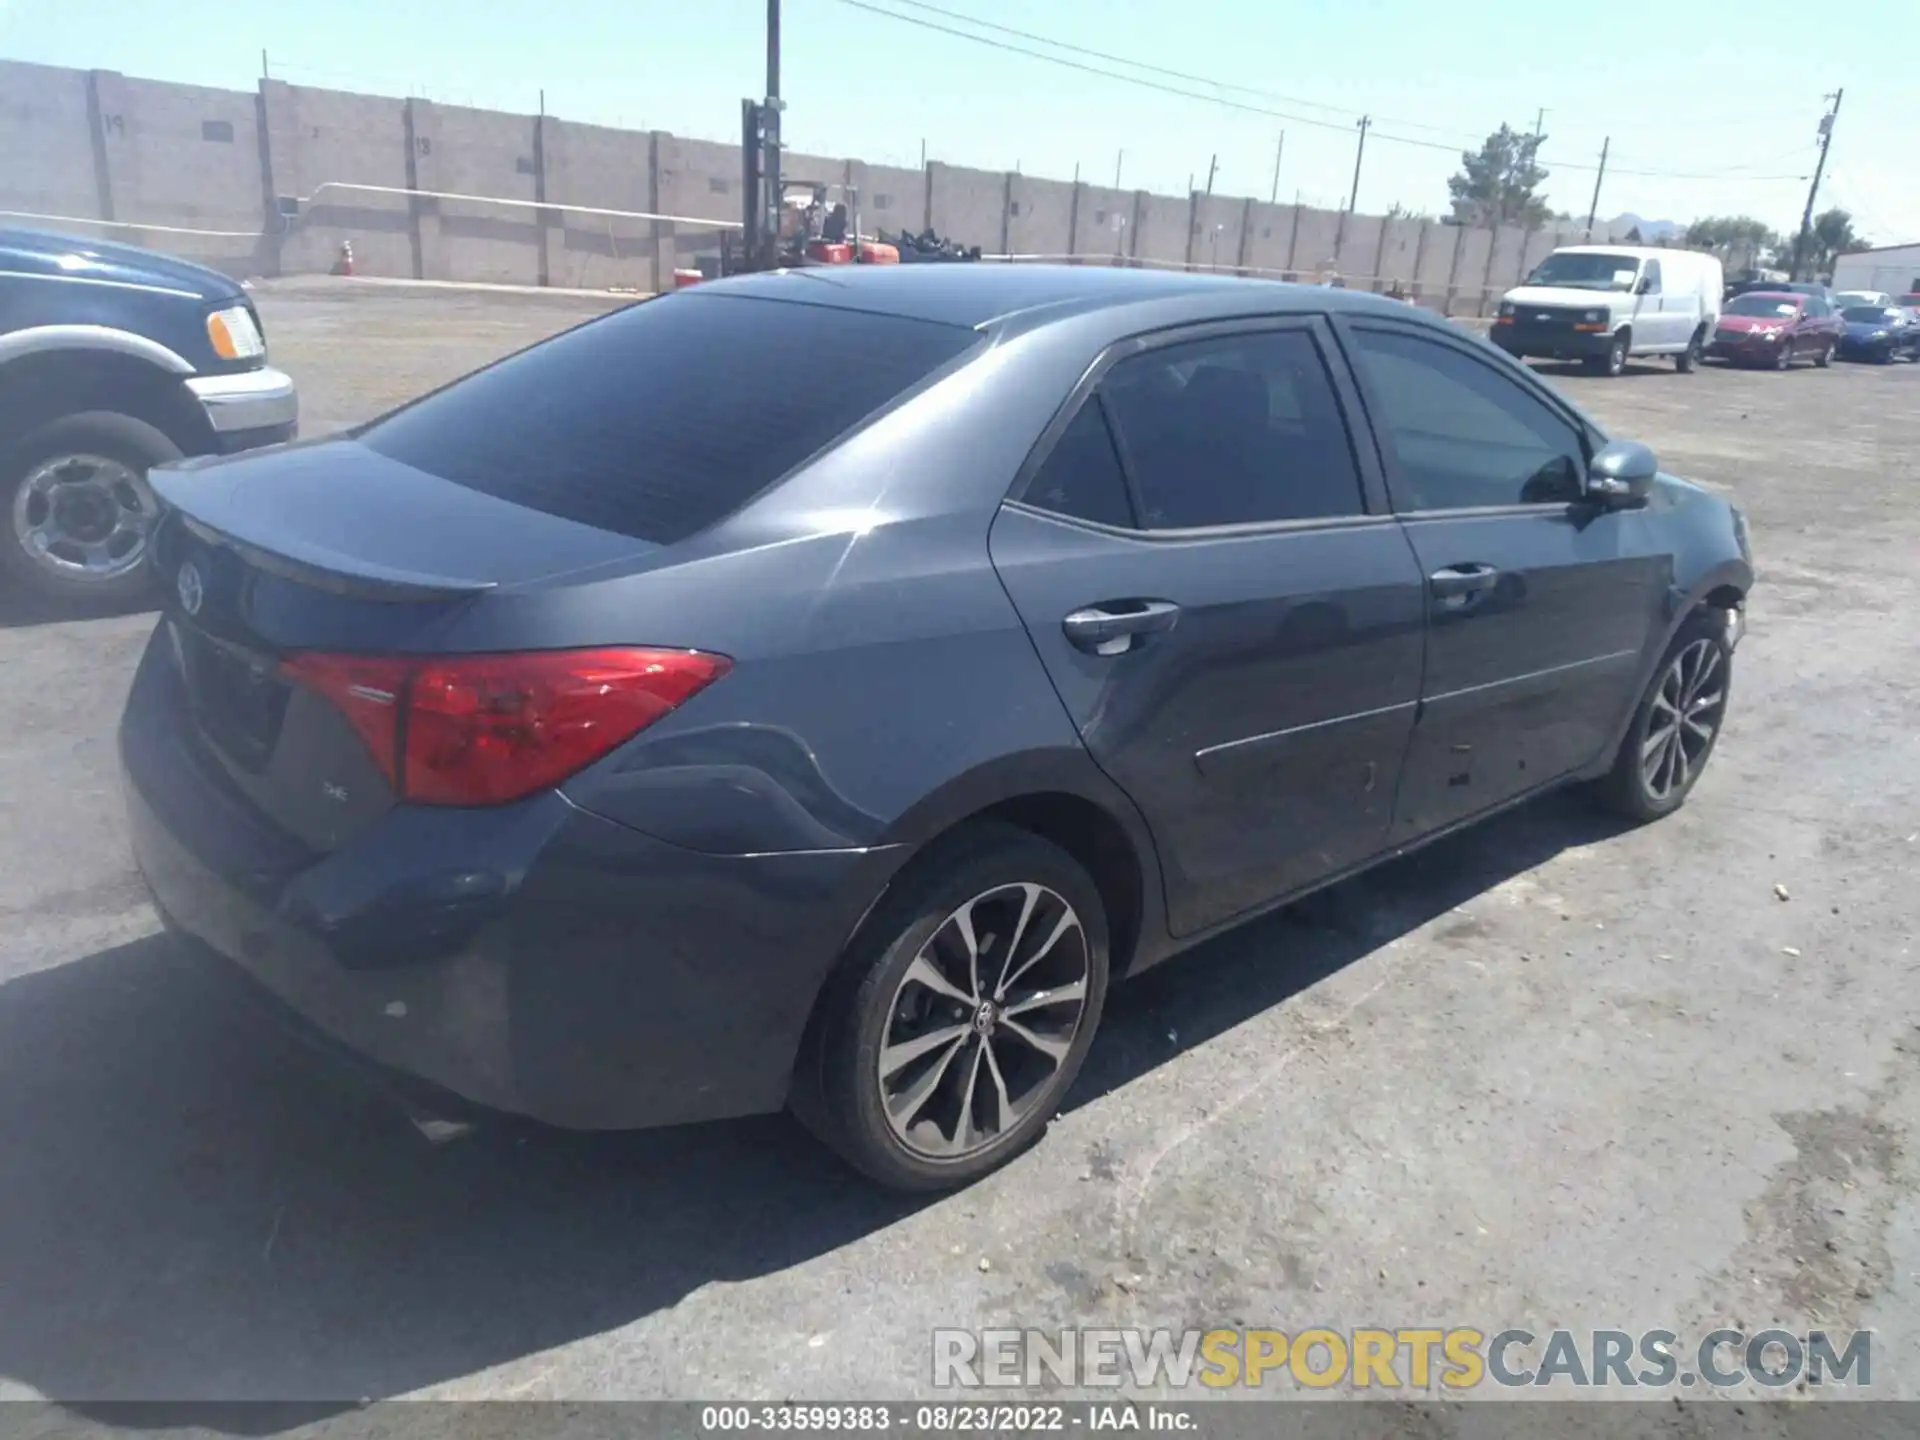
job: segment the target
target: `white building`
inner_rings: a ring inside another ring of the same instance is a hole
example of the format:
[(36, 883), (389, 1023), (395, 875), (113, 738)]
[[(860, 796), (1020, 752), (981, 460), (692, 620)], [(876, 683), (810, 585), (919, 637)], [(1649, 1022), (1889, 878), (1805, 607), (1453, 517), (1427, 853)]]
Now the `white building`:
[(1908, 244), (1865, 250), (1841, 256), (1835, 262), (1831, 285), (1834, 291), (1880, 291), (1898, 298), (1902, 295), (1920, 293), (1920, 244)]

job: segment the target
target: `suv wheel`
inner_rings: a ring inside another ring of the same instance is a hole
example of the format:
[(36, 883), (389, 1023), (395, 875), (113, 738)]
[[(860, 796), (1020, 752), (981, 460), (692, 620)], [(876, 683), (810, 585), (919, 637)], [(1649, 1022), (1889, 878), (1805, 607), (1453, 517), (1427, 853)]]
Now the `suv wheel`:
[(0, 488), (12, 523), (0, 543), (0, 570), (37, 599), (61, 603), (123, 604), (138, 598), (148, 589), (148, 545), (159, 507), (145, 477), (150, 466), (181, 458), (182, 453), (162, 432), (130, 416), (108, 412), (85, 412), (58, 419), (24, 436), (0, 461)]
[(1725, 721), (1733, 663), (1723, 624), (1710, 612), (1700, 611), (1684, 623), (1668, 649), (1634, 715), (1610, 773), (1599, 782), (1596, 794), (1607, 807), (1638, 821), (1656, 820), (1680, 808), (1706, 765)]
[(1815, 357), (1814, 364), (1819, 368), (1828, 368), (1831, 364), (1837, 347), (1836, 342), (1829, 341)]
[(855, 1167), (891, 1189), (925, 1191), (965, 1184), (1003, 1165), (1042, 1134), (1084, 1060), (1102, 1011), (1107, 981), (1107, 928), (1100, 894), (1084, 870), (1065, 852), (1028, 832), (996, 824), (968, 827), (932, 847), (898, 880), (857, 936), (839, 973), (824, 993), (805, 1050), (793, 1107), (810, 1130)]

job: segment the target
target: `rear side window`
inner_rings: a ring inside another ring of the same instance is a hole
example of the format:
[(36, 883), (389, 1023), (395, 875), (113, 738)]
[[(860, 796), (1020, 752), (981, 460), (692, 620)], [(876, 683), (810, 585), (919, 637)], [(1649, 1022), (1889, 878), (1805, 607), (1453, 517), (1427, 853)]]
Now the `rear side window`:
[(772, 482), (979, 341), (977, 333), (956, 327), (806, 304), (685, 293), (645, 302), (525, 351), (372, 424), (358, 438), (382, 455), (489, 495), (548, 514), (659, 544), (672, 544), (726, 517)]
[(1125, 480), (1098, 397), (1088, 398), (1063, 432), (1022, 497), (1029, 504), (1063, 516), (1129, 529), (1136, 524)]
[(1359, 477), (1343, 415), (1316, 344), (1304, 329), (1222, 337), (1157, 348), (1118, 362), (1102, 382), (1101, 394), (1133, 470), (1147, 529), (1179, 529), (1358, 515), (1363, 511)]

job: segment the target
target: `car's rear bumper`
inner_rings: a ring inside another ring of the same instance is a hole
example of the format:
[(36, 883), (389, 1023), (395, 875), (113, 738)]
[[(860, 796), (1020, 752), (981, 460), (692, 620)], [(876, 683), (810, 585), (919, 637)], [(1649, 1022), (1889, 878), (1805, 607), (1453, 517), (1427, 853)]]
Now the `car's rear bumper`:
[(468, 812), (399, 806), (332, 853), (312, 854), (267, 824), (224, 779), (218, 763), (170, 726), (165, 659), (151, 650), (137, 677), (120, 738), (134, 859), (169, 925), (240, 969), (271, 999), (332, 1045), (481, 1107), (580, 1129), (637, 1128), (777, 1110), (784, 1104), (798, 1046), (819, 987), (868, 898), (861, 889), (873, 856), (856, 850), (728, 857), (684, 850), (583, 811), (553, 791), (517, 805)]
[(1490, 337), (1496, 346), (1516, 357), (1571, 360), (1602, 357), (1608, 354), (1613, 344), (1613, 335), (1605, 331), (1591, 332), (1574, 331), (1565, 327), (1538, 327), (1515, 324), (1497, 325), (1490, 328)]
[(295, 384), (287, 374), (269, 366), (233, 374), (193, 376), (183, 382), (202, 408), (221, 452), (229, 453), (294, 439), (297, 433), (298, 399)]

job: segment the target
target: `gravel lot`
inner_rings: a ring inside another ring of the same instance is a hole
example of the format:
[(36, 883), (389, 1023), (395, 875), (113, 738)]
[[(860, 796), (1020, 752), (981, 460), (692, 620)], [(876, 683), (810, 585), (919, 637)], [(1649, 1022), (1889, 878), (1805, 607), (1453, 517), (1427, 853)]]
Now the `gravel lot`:
[[(1621, 832), (1567, 797), (1545, 801), (1197, 951), (1120, 993), (1068, 1112), (1037, 1151), (969, 1192), (916, 1205), (866, 1191), (781, 1118), (626, 1138), (496, 1134), (434, 1150), (377, 1097), (353, 1089), (206, 988), (158, 943), (123, 841), (111, 732), (149, 616), (42, 624), (8, 613), (0, 656), (0, 1396), (178, 1398), (906, 1396), (928, 1392), (932, 1327), (1059, 1324), (1450, 1325), (1644, 1329), (1875, 1327), (1875, 1394), (1920, 1397), (1920, 988), (1913, 984), (1920, 905), (1920, 646), (1920, 365), (1679, 376), (1660, 363), (1615, 380), (1554, 377), (1612, 427), (1653, 444), (1667, 467), (1730, 490), (1750, 514), (1761, 569), (1727, 734), (1688, 809), (1664, 824)], [(309, 433), (350, 422), (603, 308), (609, 301), (307, 282), (259, 292), (275, 358), (300, 380)]]

